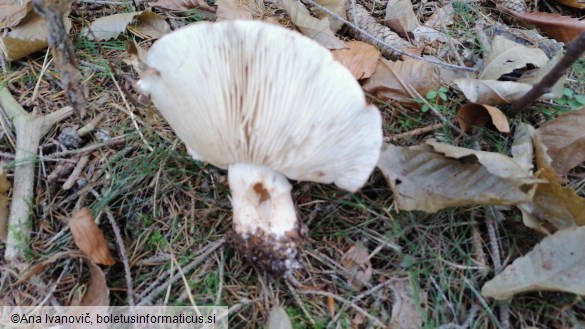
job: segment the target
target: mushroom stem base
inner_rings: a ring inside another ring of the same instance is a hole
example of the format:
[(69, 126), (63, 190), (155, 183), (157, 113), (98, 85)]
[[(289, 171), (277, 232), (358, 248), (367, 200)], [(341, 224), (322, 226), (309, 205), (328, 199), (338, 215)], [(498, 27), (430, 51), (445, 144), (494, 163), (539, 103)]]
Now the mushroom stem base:
[(228, 240), (238, 252), (245, 257), (248, 261), (271, 274), (275, 276), (284, 276), (292, 274), (296, 270), (302, 267), (298, 259), (298, 251), (302, 244), (306, 234), (302, 233), (307, 230), (299, 230), (295, 229), (286, 233), (284, 237), (278, 237), (259, 230), (254, 234), (245, 234), (245, 236), (233, 230), (227, 235)]

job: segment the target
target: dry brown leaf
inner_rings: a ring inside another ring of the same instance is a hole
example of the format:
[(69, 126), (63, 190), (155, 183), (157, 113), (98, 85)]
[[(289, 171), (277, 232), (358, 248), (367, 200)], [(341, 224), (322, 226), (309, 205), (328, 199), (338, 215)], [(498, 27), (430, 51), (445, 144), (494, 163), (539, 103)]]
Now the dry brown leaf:
[(2, 165), (0, 163), (0, 241), (6, 241), (8, 230), (9, 205), (8, 193), (11, 187), (11, 185), (7, 178), (5, 173), (4, 173)]
[[(346, 0), (315, 0), (318, 4), (328, 9), (342, 18), (347, 20), (347, 16), (345, 8)], [(320, 12), (317, 8), (313, 8), (314, 12), (318, 18), (322, 18), (327, 16), (329, 20), (331, 29), (334, 33), (340, 30), (345, 23), (333, 17)]]
[(467, 132), (472, 126), (477, 126), (482, 127), (491, 122), (500, 132), (509, 133), (510, 129), (507, 117), (504, 113), (495, 107), (488, 105), (472, 103), (468, 103), (461, 107), (458, 112), (458, 118), (459, 124), (463, 132)]
[(534, 129), (531, 125), (524, 123), (520, 122), (516, 124), (516, 128), (514, 134), (514, 139), (513, 143), (511, 147), (511, 153), (514, 160), (528, 173), (532, 173), (534, 167), (533, 162), (534, 154), (533, 141)]
[(423, 320), (422, 308), (426, 307), (427, 303), (427, 295), (422, 291), (415, 292), (407, 277), (403, 279), (393, 279), (392, 283), (389, 286), (393, 293), (393, 302), (390, 328), (411, 329), (415, 329), (422, 328)]
[(333, 57), (351, 71), (351, 72), (356, 79), (363, 79), (371, 77), (373, 75), (380, 57), (380, 52), (372, 45), (359, 41), (350, 41), (346, 43), (346, 49), (332, 50)]
[(69, 221), (69, 225), (75, 242), (79, 249), (85, 253), (90, 259), (96, 263), (109, 266), (115, 264), (115, 260), (111, 256), (109, 249), (102, 232), (95, 222), (93, 216), (88, 208), (85, 207), (73, 214)]
[(209, 6), (205, 0), (159, 0), (151, 4), (153, 6), (173, 10), (182, 11), (186, 11), (192, 9), (200, 9), (209, 12), (214, 13), (217, 11), (213, 7)]
[(85, 293), (82, 297), (77, 296), (71, 301), (71, 306), (109, 306), (109, 291), (104, 274), (99, 266), (89, 259), (85, 259), (85, 262), (88, 266), (90, 275)]
[(453, 18), (454, 12), (453, 5), (450, 3), (443, 7), (437, 8), (424, 24), (425, 25), (437, 29), (444, 30), (448, 26), (452, 25), (454, 22)]
[(287, 313), (282, 307), (278, 306), (274, 306), (271, 310), (266, 324), (265, 329), (292, 329), (293, 327), (290, 319)]
[(516, 69), (523, 68), (530, 64), (539, 67), (545, 66), (549, 59), (544, 52), (537, 48), (530, 48), (517, 43), (501, 36), (495, 36), (492, 41), (490, 49), (485, 59), (485, 65), (478, 78), (481, 80), (496, 80), (505, 74), (510, 73)]
[(131, 65), (137, 73), (141, 74), (143, 72), (147, 69), (144, 59), (145, 61), (147, 50), (141, 47), (135, 42), (135, 41), (131, 40), (126, 42), (125, 47), (126, 45), (126, 51), (130, 57), (122, 60), (128, 65)]
[(484, 296), (500, 299), (508, 299), (519, 293), (530, 291), (551, 290), (568, 292), (583, 295), (585, 294), (585, 227), (575, 227), (561, 230), (550, 236), (546, 237), (526, 255), (516, 260), (493, 279), (487, 282), (481, 289)]
[(32, 0), (0, 0), (0, 29), (12, 27), (16, 25), (30, 13), (32, 13)]
[(87, 35), (88, 39), (99, 41), (105, 41), (116, 38), (119, 34), (124, 32), (130, 23), (133, 21), (134, 17), (142, 12), (130, 12), (128, 13), (120, 13), (99, 18), (92, 22), (88, 30), (86, 29), (83, 33)]
[[(575, 18), (552, 13), (533, 12), (529, 13), (521, 13), (510, 11), (506, 11), (514, 16), (519, 20), (525, 24), (537, 27), (541, 31), (545, 34), (561, 42), (567, 43), (573, 40), (579, 36), (579, 34), (585, 31), (585, 21), (581, 21)], [(585, 9), (585, 2), (582, 3), (584, 7)]]
[[(5, 58), (9, 61), (13, 61), (21, 58), (47, 47), (48, 45), (48, 36), (46, 20), (32, 12), (30, 12), (26, 20), (21, 20), (18, 25), (11, 27), (9, 32), (2, 33), (0, 37), (0, 48), (4, 54)], [(67, 16), (69, 15), (69, 10), (64, 11), (64, 23), (67, 31), (71, 29), (71, 24), (70, 20)]]
[(581, 9), (585, 9), (585, 1), (583, 0), (554, 0), (564, 5), (574, 8)]
[(252, 20), (253, 16), (249, 6), (249, 2), (245, 0), (219, 0), (216, 2), (217, 6), (217, 12), (216, 10), (217, 17), (217, 21), (241, 19), (246, 20)]
[(336, 311), (336, 307), (335, 300), (331, 295), (327, 296), (327, 304), (329, 315), (331, 318), (335, 318)]
[(409, 86), (413, 87), (420, 95), (426, 95), (429, 91), (438, 89), (441, 84), (441, 79), (438, 73), (434, 70), (434, 66), (428, 62), (416, 60), (396, 61), (392, 61), (381, 59), (378, 63), (377, 67), (374, 73), (365, 83), (363, 87), (366, 92), (370, 93), (383, 100), (392, 100), (409, 104), (417, 104), (413, 101), (418, 97), (411, 94)]
[(328, 17), (320, 19), (311, 16), (309, 10), (298, 0), (283, 0), (282, 4), (288, 15), (292, 21), (299, 29), (303, 34), (318, 42), (322, 45), (329, 49), (341, 49), (345, 47), (344, 42), (337, 38), (331, 29)]
[(372, 265), (369, 259), (369, 253), (366, 247), (362, 243), (358, 242), (350, 248), (341, 258), (341, 263), (350, 273), (343, 273), (354, 290), (359, 291), (364, 288), (364, 283), (369, 283), (373, 273)]
[(512, 159), (504, 155), (498, 153), (479, 151), (457, 147), (428, 140), (426, 145), (420, 145), (409, 147), (399, 147), (389, 144), (385, 145), (380, 158), (379, 166), (392, 189), (397, 207), (404, 210), (422, 210), (428, 212), (435, 212), (441, 209), (451, 207), (477, 205), (513, 205), (526, 202), (532, 199), (535, 183), (543, 182), (533, 177)]
[(389, 0), (386, 9), (386, 13), (385, 20), (398, 20), (402, 28), (407, 32), (411, 32), (420, 25), (419, 24), (418, 20), (413, 8), (411, 1), (407, 0)]
[(571, 169), (585, 161), (585, 106), (580, 109), (566, 113), (542, 125), (536, 132), (542, 142), (547, 148), (548, 153), (553, 160), (552, 165), (555, 171), (564, 176)]
[(161, 15), (148, 11), (144, 11), (135, 17), (136, 23), (129, 25), (128, 28), (131, 32), (144, 39), (156, 39), (161, 37), (171, 31), (170, 27), (163, 17)]
[[(483, 80), (468, 78), (457, 78), (452, 81), (464, 94), (465, 96), (470, 102), (484, 104), (495, 106), (508, 104), (518, 99), (528, 92), (533, 87), (529, 84), (509, 81)], [(545, 100), (555, 99), (557, 96), (551, 93), (548, 93), (539, 98)]]

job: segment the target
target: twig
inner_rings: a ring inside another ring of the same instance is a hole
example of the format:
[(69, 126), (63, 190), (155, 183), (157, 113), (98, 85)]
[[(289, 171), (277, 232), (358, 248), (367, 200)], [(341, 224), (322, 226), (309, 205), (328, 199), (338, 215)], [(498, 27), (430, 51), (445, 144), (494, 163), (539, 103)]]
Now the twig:
[(394, 141), (410, 137), (416, 137), (416, 136), (431, 132), (437, 129), (441, 128), (446, 124), (442, 123), (438, 123), (427, 126), (419, 128), (406, 132), (385, 137), (384, 138), (384, 142), (388, 143)]
[(120, 136), (114, 137), (103, 142), (87, 146), (82, 148), (64, 151), (52, 153), (48, 155), (53, 159), (62, 157), (67, 156), (73, 154), (80, 154), (87, 153), (105, 146), (118, 144), (126, 141), (126, 139), (129, 135)]
[(106, 207), (104, 210), (114, 233), (118, 247), (120, 255), (123, 261), (127, 288), (127, 298), (129, 306), (135, 306), (133, 283), (132, 279), (131, 270), (127, 253), (122, 237), (120, 230), (110, 209)]
[[(173, 284), (181, 278), (181, 274), (176, 274), (171, 278), (167, 278), (167, 275), (161, 276), (146, 289), (141, 295), (141, 299), (137, 305), (138, 306), (144, 306), (150, 304), (154, 298), (166, 290), (168, 286)], [(225, 243), (225, 238), (221, 238), (208, 245), (201, 249), (201, 253), (189, 264), (182, 269), (186, 273), (190, 272), (202, 262), (213, 252), (220, 247)]]
[(506, 112), (509, 116), (511, 116), (518, 114), (527, 108), (540, 97), (551, 90), (554, 85), (571, 67), (585, 52), (585, 32), (581, 32), (581, 34), (574, 40), (567, 44), (567, 51), (560, 60), (537, 84), (533, 85), (532, 89), (519, 99), (512, 103), (510, 107)]
[(293, 298), (297, 304), (301, 309), (305, 316), (309, 321), (312, 326), (315, 326), (316, 322), (315, 321), (307, 310), (304, 304), (299, 296), (296, 292), (295, 286), (294, 288), (289, 281), (287, 279), (286, 283), (289, 289), (289, 290), (293, 296)]
[(428, 62), (434, 64), (439, 65), (453, 69), (455, 69), (473, 72), (480, 72), (477, 70), (472, 68), (450, 64), (434, 60), (421, 57), (404, 51), (393, 46), (388, 44), (382, 40), (364, 30), (355, 24), (345, 19), (326, 8), (317, 3), (313, 0), (304, 0), (307, 2), (316, 7), (320, 10), (333, 17), (343, 22), (356, 31), (360, 33), (381, 46), (389, 49), (398, 54), (410, 57), (416, 59)]
[(63, 185), (62, 188), (64, 190), (68, 190), (72, 188), (76, 181), (87, 164), (89, 160), (89, 156), (87, 155), (83, 155), (79, 160), (77, 164), (73, 170), (71, 174)]
[[(494, 269), (496, 274), (500, 273), (503, 269), (499, 247), (497, 233), (495, 220), (497, 217), (496, 209), (492, 206), (488, 206), (486, 209), (486, 223), (488, 231), (490, 250), (491, 248), (492, 257), (494, 264)], [(506, 301), (498, 301), (498, 303), (500, 314), (500, 320), (501, 324), (504, 329), (511, 329), (510, 320), (510, 314), (509, 303)]]
[(26, 160), (30, 157), (36, 155), (42, 137), (57, 123), (70, 116), (73, 110), (71, 107), (65, 107), (57, 111), (44, 115), (28, 114), (16, 101), (6, 87), (0, 89), (0, 108), (13, 123), (16, 131), (17, 138), (13, 192), (5, 254), (6, 261), (13, 266), (22, 269), (28, 267), (24, 260), (24, 252), (29, 243), (33, 224), (30, 220), (31, 206), (34, 195), (34, 163)]

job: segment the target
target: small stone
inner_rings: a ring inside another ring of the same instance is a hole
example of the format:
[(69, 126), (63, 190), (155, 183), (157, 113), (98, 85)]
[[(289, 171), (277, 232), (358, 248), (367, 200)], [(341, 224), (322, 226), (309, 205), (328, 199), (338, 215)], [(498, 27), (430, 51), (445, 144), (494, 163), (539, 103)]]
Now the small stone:
[(74, 127), (66, 127), (62, 129), (60, 134), (58, 138), (59, 142), (63, 144), (67, 149), (76, 149), (80, 147), (83, 143), (83, 140), (79, 135), (76, 128)]

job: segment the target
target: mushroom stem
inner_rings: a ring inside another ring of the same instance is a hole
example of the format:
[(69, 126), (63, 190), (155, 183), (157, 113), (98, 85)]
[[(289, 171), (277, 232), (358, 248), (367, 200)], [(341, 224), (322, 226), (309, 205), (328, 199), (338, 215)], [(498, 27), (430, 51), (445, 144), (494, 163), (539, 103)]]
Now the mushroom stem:
[(290, 192), (292, 187), (284, 175), (264, 166), (246, 163), (237, 163), (228, 166), (228, 178), (231, 191), (233, 211), (234, 232), (232, 239), (237, 248), (242, 250), (246, 256), (253, 262), (273, 273), (289, 273), (300, 266), (297, 260), (297, 246), (301, 238), (300, 229)]

